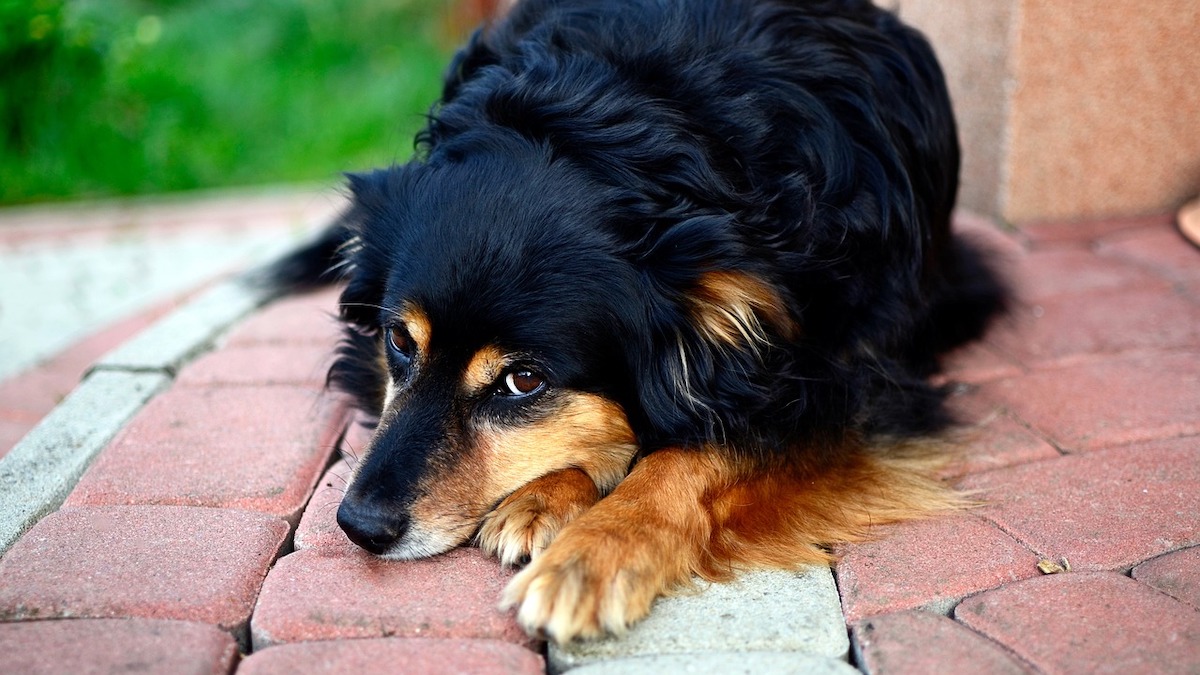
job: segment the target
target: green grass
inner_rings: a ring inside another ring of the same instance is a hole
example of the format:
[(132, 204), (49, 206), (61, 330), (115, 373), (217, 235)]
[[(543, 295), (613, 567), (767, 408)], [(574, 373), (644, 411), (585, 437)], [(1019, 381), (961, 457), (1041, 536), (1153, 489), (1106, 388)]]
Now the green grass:
[(139, 194), (224, 186), (332, 179), (340, 172), (406, 160), (412, 153), (412, 137), (436, 96), (453, 40), (446, 35), (443, 0), (0, 0), (0, 203), (12, 203), (64, 198)]

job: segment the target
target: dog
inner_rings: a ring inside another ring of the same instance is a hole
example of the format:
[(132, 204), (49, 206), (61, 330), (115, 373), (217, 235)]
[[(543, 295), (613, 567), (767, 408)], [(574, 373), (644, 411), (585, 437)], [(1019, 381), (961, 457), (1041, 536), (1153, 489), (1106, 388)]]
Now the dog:
[(700, 578), (725, 581), (741, 570), (831, 562), (831, 545), (864, 538), (870, 525), (918, 517), (962, 503), (935, 478), (921, 442), (949, 424), (943, 389), (929, 383), (942, 353), (980, 336), (1008, 302), (1004, 284), (981, 251), (950, 232), (960, 167), (955, 122), (942, 74), (929, 43), (890, 12), (863, 0), (523, 0), (506, 16), (479, 30), (453, 60), (412, 162), (348, 177), (351, 204), (340, 221), (274, 271), (283, 286), (339, 280), (345, 336), (329, 373), (329, 386), (352, 395), (375, 429), (356, 462), (336, 519), (349, 538), (365, 550), (389, 559), (422, 558), (473, 542), (508, 565), (521, 565), (502, 598), (528, 632), (561, 642), (620, 632), (648, 613), (653, 600)]

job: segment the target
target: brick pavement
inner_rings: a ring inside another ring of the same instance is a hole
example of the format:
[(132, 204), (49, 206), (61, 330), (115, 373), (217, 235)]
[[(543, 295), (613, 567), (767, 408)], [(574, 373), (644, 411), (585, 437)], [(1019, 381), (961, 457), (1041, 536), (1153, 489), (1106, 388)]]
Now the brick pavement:
[[(27, 532), (0, 560), (0, 651), (23, 672), (62, 672), (84, 662), (112, 672), (135, 662), (163, 673), (187, 663), (196, 672), (545, 672), (748, 672), (989, 673), (1200, 673), (1200, 258), (1160, 219), (1033, 227), (1005, 234), (967, 216), (962, 224), (1003, 251), (1021, 296), (1012, 316), (985, 340), (949, 359), (947, 380), (958, 383), (951, 403), (965, 423), (945, 440), (960, 460), (946, 477), (979, 498), (981, 506), (950, 517), (880, 528), (874, 541), (840, 547), (836, 571), (750, 574), (738, 582), (660, 602), (654, 615), (622, 639), (551, 649), (521, 633), (495, 600), (510, 572), (471, 549), (412, 564), (374, 560), (349, 544), (333, 519), (347, 469), (336, 449), (351, 455), (365, 440), (336, 401), (318, 398), (321, 373), (336, 335), (333, 292), (281, 300), (230, 329), (209, 352), (191, 361), (103, 450), (62, 506)], [(1044, 575), (1038, 563), (1054, 562), (1064, 571)]]
[(198, 195), (142, 198), (0, 209), (0, 372), (0, 457), (2, 457), (74, 388), (95, 361), (211, 285), (214, 279), (272, 255), (336, 211), (341, 201), (330, 192), (289, 188), (221, 191)]

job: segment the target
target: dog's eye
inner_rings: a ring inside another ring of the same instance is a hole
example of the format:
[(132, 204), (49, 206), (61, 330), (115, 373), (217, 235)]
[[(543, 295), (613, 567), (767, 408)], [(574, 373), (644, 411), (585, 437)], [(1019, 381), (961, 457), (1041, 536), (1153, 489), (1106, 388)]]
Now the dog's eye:
[(504, 395), (517, 397), (533, 395), (545, 387), (545, 381), (543, 376), (530, 370), (513, 370), (506, 374), (499, 392)]
[(406, 362), (412, 360), (415, 348), (412, 340), (406, 330), (400, 327), (390, 327), (387, 333), (388, 346), (396, 356)]

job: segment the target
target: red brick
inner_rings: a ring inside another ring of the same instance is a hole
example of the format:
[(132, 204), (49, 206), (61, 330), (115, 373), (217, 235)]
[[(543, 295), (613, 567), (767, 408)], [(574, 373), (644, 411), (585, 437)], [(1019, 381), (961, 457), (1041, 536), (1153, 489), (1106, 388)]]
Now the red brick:
[(358, 675), (391, 674), (399, 671), (429, 675), (447, 675), (465, 673), (484, 675), (540, 675), (545, 672), (542, 658), (527, 649), (500, 641), (411, 638), (379, 638), (348, 641), (313, 642), (276, 646), (257, 652), (244, 661), (238, 669), (238, 675), (293, 675), (297, 673), (331, 674), (354, 673)]
[(984, 471), (1061, 456), (1054, 447), (1011, 417), (1003, 407), (980, 396), (974, 387), (961, 387), (947, 401), (950, 410), (962, 424), (946, 433), (943, 439), (955, 459), (944, 475), (955, 476)]
[(68, 394), (75, 388), (95, 361), (184, 302), (191, 294), (184, 294), (161, 303), (136, 315), (116, 322), (79, 341), (33, 369), (23, 372), (0, 383), (0, 457), (2, 457)]
[(341, 327), (337, 317), (339, 288), (333, 288), (310, 294), (288, 297), (271, 304), (230, 331), (225, 344), (232, 346), (287, 343), (292, 344), (312, 344), (327, 345), (331, 350), (341, 337)]
[(136, 314), (107, 325), (59, 354), (48, 364), (53, 368), (76, 374), (76, 381), (80, 380), (91, 365), (111, 350), (115, 349), (212, 286), (216, 282), (208, 281), (178, 294)]
[(1014, 260), (1026, 254), (1028, 240), (1022, 232), (1003, 228), (985, 216), (958, 208), (953, 215), (953, 226), (955, 233), (982, 248), (995, 259), (1002, 263)]
[(1139, 673), (1195, 673), (1200, 659), (1200, 614), (1172, 599), (1117, 573), (1081, 573), (1051, 575), (1009, 585), (966, 600), (955, 609), (955, 617), (966, 625), (998, 641), (1046, 674)]
[(930, 673), (978, 673), (1019, 675), (1032, 672), (1021, 661), (1001, 647), (949, 618), (927, 612), (912, 611), (871, 617), (852, 627), (852, 637), (858, 656), (858, 666), (872, 675), (926, 675)]
[(1117, 233), (1134, 233), (1158, 229), (1170, 222), (1171, 216), (1156, 214), (1142, 217), (1105, 219), (1069, 222), (1046, 222), (1025, 224), (1021, 228), (1021, 233), (1028, 238), (1034, 245), (1041, 246), (1057, 244), (1081, 244), (1091, 242), (1101, 237), (1111, 236)]
[(1054, 447), (1005, 414), (998, 415), (975, 426), (956, 429), (946, 434), (944, 440), (953, 459), (951, 464), (940, 474), (944, 477), (957, 477), (1022, 464), (1049, 459), (1060, 456)]
[(348, 552), (324, 552), (313, 549), (302, 550), (282, 558), (268, 576), (257, 605), (251, 627), (255, 648), (300, 641), (392, 636), (403, 637), (464, 638), (496, 639), (526, 646), (535, 644), (516, 624), (512, 614), (496, 609), (500, 594), (512, 572), (470, 547), (432, 558), (414, 561), (386, 561), (360, 550)]
[(352, 554), (357, 548), (345, 535), (336, 522), (336, 514), (347, 485), (351, 470), (347, 461), (343, 460), (333, 465), (318, 482), (317, 487), (302, 515), (294, 537), (294, 545), (297, 550), (313, 548), (329, 551), (339, 551)]
[(178, 294), (135, 314), (101, 327), (95, 332), (83, 338), (57, 354), (40, 366), (39, 370), (49, 371), (69, 385), (64, 394), (80, 381), (95, 361), (181, 306), (211, 285), (211, 281)]
[(141, 198), (134, 200), (105, 200), (56, 205), (8, 208), (0, 217), (0, 242), (11, 245), (31, 241), (57, 241), (65, 239), (164, 236), (213, 231), (244, 232), (247, 227), (281, 229), (281, 236), (294, 237), (317, 224), (329, 222), (343, 206), (341, 198), (324, 192), (268, 192), (238, 190), (181, 199), (173, 196)]
[(1180, 294), (1195, 304), (1200, 305), (1200, 279), (1186, 281), (1180, 285)]
[(315, 391), (321, 391), (334, 352), (328, 345), (279, 343), (239, 346), (230, 346), (205, 355), (182, 370), (176, 381), (179, 386), (244, 385), (276, 385), (285, 384), (300, 385)]
[(1200, 543), (1200, 489), (1200, 441), (1192, 439), (1157, 442), (1066, 457), (969, 476), (960, 485), (977, 493), (988, 504), (979, 512), (1043, 557), (1056, 560), (1065, 556), (1075, 570), (1124, 570), (1142, 561), (1180, 547)]
[(0, 382), (0, 459), (10, 450), (51, 411), (74, 387), (80, 380), (80, 374), (43, 365)]
[(165, 504), (249, 509), (279, 515), (294, 522), (327, 462), (344, 419), (340, 400), (293, 387), (177, 387), (154, 399), (119, 435), (91, 467), (66, 501), (68, 505), (130, 504)]
[(1133, 578), (1200, 610), (1200, 545), (1161, 556), (1137, 566), (1132, 571)]
[(1108, 238), (1099, 245), (1098, 250), (1100, 254), (1136, 264), (1155, 273), (1164, 275), (1176, 280), (1200, 280), (1200, 251), (1189, 244), (1173, 226), (1164, 225)]
[(343, 455), (355, 462), (369, 442), (374, 432), (374, 427), (363, 423), (364, 416), (361, 412), (357, 412), (353, 423), (349, 426), (343, 439), (341, 448)]
[(943, 374), (939, 376), (941, 381), (975, 383), (1018, 375), (1024, 371), (1017, 361), (989, 346), (983, 343), (977, 342), (949, 353), (943, 360)]
[(82, 373), (68, 372), (63, 369), (42, 366), (16, 375), (0, 383), (0, 410), (6, 418), (32, 421), (31, 427), (47, 414), (80, 382)]
[(1134, 349), (1165, 349), (1200, 345), (1200, 308), (1171, 291), (1135, 289), (1052, 297), (1034, 306), (1020, 305), (987, 339), (1028, 366), (1070, 362), (1070, 360), (1111, 354)]
[(93, 620), (82, 619), (65, 621), (37, 621), (0, 624), (0, 654), (4, 654), (2, 668), (5, 672), (32, 675), (68, 673), (129, 673), (138, 672), (224, 675), (232, 671), (238, 655), (237, 645), (229, 635), (213, 627), (196, 623), (131, 619)]
[(11, 420), (0, 417), (0, 460), (36, 425), (36, 421), (32, 423), (21, 419), (15, 420)]
[(874, 540), (842, 547), (838, 552), (842, 555), (835, 568), (847, 623), (853, 623), (868, 616), (925, 607), (941, 610), (966, 595), (1037, 574), (1037, 557), (999, 529), (972, 515), (958, 515), (877, 528)]
[(236, 634), (245, 628), (262, 581), (288, 534), (286, 522), (266, 515), (244, 511), (158, 506), (68, 508), (47, 516), (17, 542), (0, 561), (0, 620), (57, 618), (62, 617), (107, 618), (133, 617), (185, 620), (211, 624)]
[(1058, 295), (1083, 293), (1122, 289), (1141, 288), (1151, 290), (1169, 290), (1170, 284), (1162, 278), (1134, 266), (1115, 259), (1100, 257), (1089, 251), (1076, 249), (1056, 249), (1043, 251), (1035, 251), (1018, 260), (1011, 275), (1018, 295), (1027, 302), (1040, 302)]
[(981, 385), (981, 394), (1001, 403), (1066, 452), (1085, 451), (1146, 440), (1200, 434), (1200, 351), (1184, 350), (1175, 352), (1131, 354), (1099, 362), (1081, 363)]
[(344, 459), (338, 461), (326, 471), (319, 481), (315, 491), (304, 511), (294, 537), (294, 545), (296, 549), (313, 548), (351, 552), (357, 550), (357, 546), (349, 541), (336, 522), (337, 511), (351, 477), (353, 464), (371, 437), (373, 430), (362, 424), (357, 420), (349, 425), (341, 444), (340, 453)]

